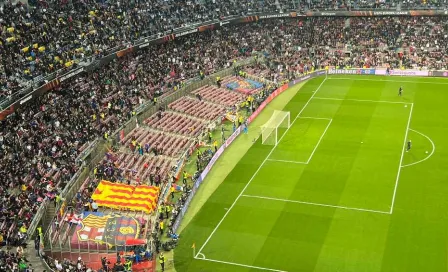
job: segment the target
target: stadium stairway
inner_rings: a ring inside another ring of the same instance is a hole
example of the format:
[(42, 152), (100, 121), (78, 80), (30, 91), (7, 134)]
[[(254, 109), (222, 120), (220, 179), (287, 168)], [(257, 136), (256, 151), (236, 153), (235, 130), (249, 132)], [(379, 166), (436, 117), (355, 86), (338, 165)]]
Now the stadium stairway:
[(27, 259), (29, 264), (31, 264), (34, 271), (45, 271), (46, 269), (44, 265), (42, 259), (41, 261), (40, 257), (37, 257), (37, 253), (34, 247), (34, 241), (32, 240), (28, 242), (27, 247), (25, 250), (25, 255)]
[(351, 21), (349, 17), (347, 20), (346, 18), (345, 24), (345, 28), (350, 28)]
[(48, 205), (43, 222), (42, 228), (43, 230), (47, 230), (53, 219), (56, 211), (56, 209), (54, 205), (54, 202), (51, 201)]

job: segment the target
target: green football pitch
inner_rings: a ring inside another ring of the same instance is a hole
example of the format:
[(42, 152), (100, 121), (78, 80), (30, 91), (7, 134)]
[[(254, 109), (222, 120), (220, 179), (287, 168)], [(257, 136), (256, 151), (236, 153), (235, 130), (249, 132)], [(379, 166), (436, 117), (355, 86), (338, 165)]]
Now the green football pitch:
[[(175, 266), (177, 271), (327, 271), (331, 272), (392, 271), (447, 271), (448, 267), (448, 97), (448, 80), (427, 78), (357, 76), (327, 76), (308, 81), (282, 110), (290, 112), (290, 127), (279, 130), (277, 145), (263, 145), (259, 137), (182, 232), (179, 246), (175, 251)], [(412, 148), (407, 152), (407, 140), (412, 140)], [(402, 97), (397, 95), (400, 85), (404, 89)], [(252, 126), (250, 133), (258, 134)]]

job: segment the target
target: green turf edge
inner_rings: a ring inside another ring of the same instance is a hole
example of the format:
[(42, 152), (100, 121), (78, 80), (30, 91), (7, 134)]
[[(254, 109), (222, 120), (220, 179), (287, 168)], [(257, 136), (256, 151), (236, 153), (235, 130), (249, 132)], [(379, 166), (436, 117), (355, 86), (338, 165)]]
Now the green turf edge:
[[(259, 133), (258, 128), (270, 118), (274, 110), (281, 110), (294, 98), (301, 88), (305, 85), (307, 81), (304, 81), (286, 90), (269, 103), (265, 109), (254, 120), (249, 127), (249, 134), (247, 135), (241, 134), (224, 152), (217, 161), (196, 193), (179, 227), (178, 232), (181, 234), (209, 198), (221, 184), (241, 159), (245, 155), (252, 145), (254, 138), (258, 137)], [(176, 271), (175, 267), (169, 262), (168, 267), (166, 267), (165, 271), (170, 272)], [(172, 259), (170, 252), (166, 255), (168, 259)]]

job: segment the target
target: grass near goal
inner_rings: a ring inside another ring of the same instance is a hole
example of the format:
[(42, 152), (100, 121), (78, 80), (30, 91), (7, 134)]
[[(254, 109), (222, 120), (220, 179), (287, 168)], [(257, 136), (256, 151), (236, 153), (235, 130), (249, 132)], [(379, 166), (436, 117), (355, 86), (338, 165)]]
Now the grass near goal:
[(279, 128), (289, 128), (290, 124), (290, 112), (283, 111), (279, 111), (275, 110), (270, 119), (265, 124), (261, 126), (262, 144), (267, 145), (277, 145), (278, 142)]

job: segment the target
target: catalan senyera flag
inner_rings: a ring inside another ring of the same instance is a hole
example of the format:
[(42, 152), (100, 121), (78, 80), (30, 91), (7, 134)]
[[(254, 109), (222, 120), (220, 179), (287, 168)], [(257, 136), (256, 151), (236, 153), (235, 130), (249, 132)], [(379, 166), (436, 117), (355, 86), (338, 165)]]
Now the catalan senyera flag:
[(103, 180), (99, 184), (92, 196), (98, 205), (118, 209), (122, 209), (124, 208), (136, 211), (142, 211), (148, 213), (152, 212), (155, 208), (157, 204), (159, 189), (158, 187), (142, 185), (136, 186), (110, 182)]

